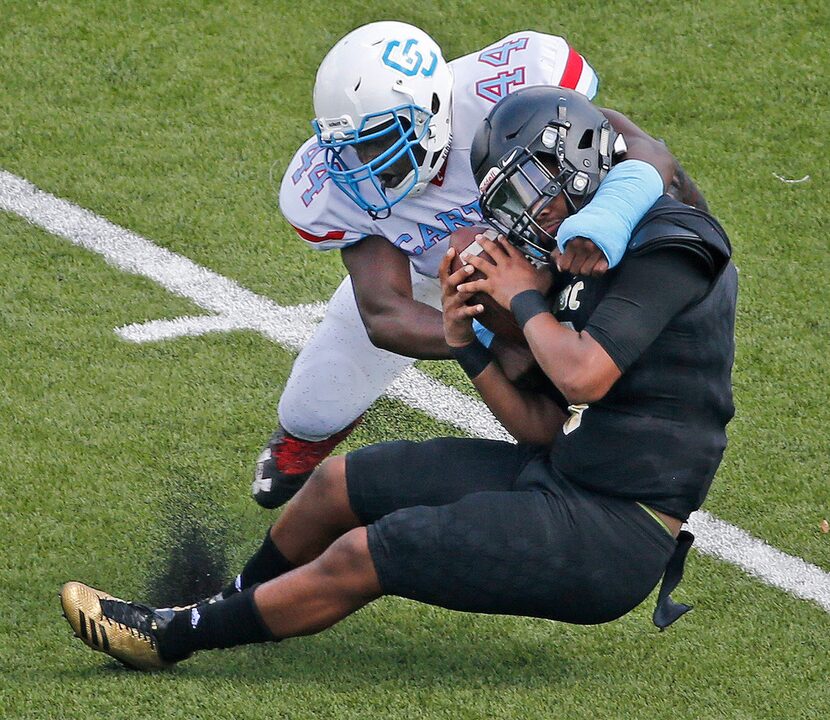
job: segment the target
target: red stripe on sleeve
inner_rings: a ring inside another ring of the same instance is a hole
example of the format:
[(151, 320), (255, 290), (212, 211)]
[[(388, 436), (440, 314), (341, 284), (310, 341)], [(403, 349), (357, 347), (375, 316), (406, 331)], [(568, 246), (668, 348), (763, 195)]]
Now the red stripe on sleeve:
[(322, 242), (329, 240), (341, 240), (345, 235), (345, 231), (331, 231), (322, 236), (317, 236), (309, 233), (297, 227), (292, 225), (297, 233), (305, 240), (313, 243)]
[(581, 76), (584, 62), (582, 56), (572, 48), (569, 48), (569, 56), (561, 79), (559, 85), (569, 89), (575, 89)]

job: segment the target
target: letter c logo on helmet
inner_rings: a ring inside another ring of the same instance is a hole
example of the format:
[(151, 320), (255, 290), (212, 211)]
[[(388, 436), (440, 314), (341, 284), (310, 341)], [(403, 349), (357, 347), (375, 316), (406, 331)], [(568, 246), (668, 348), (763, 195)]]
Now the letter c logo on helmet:
[[(423, 56), (418, 50), (412, 51), (413, 46), (417, 45), (417, 39), (408, 39), (402, 51), (395, 52), (401, 45), (400, 40), (393, 40), (388, 43), (382, 59), (385, 64), (409, 77), (416, 76), (420, 70), (423, 77), (431, 77), (434, 73), (438, 62), (438, 58), (435, 52), (430, 51), (430, 67), (422, 69), (423, 61)], [(392, 55), (399, 57), (401, 62), (397, 62)]]

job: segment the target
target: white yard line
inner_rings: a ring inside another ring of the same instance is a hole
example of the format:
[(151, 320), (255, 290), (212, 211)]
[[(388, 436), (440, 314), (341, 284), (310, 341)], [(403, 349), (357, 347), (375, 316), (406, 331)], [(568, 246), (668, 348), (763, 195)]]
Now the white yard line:
[[(69, 202), (44, 192), (22, 178), (0, 170), (0, 209), (13, 213), (44, 229), (73, 243), (102, 255), (108, 263), (124, 271), (149, 278), (175, 294), (188, 299), (211, 314), (206, 316), (184, 317), (133, 324), (116, 330), (123, 339), (141, 342), (240, 329), (255, 330), (271, 340), (293, 350), (301, 349), (324, 312), (324, 304), (284, 307), (141, 237)], [(690, 525), (696, 536), (695, 548), (700, 552), (736, 565), (751, 575), (796, 597), (813, 601), (830, 613), (830, 574), (798, 558), (785, 554), (738, 528), (701, 511), (691, 516)], [(388, 390), (389, 395), (439, 420), (456, 426), (474, 436), (505, 439), (509, 436), (482, 403), (440, 383), (414, 368), (404, 372)]]

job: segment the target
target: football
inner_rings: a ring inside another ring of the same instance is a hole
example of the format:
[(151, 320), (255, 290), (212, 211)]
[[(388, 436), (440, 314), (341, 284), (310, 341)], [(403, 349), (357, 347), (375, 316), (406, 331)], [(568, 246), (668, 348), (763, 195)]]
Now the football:
[[(483, 326), (490, 330), (501, 339), (522, 344), (526, 343), (524, 336), (510, 311), (503, 308), (488, 295), (484, 293), (477, 293), (468, 300), (469, 305), (480, 304), (484, 306), (484, 312), (476, 318)], [(496, 231), (490, 228), (473, 226), (460, 228), (453, 232), (450, 237), (450, 246), (454, 248), (457, 254), (452, 260), (451, 271), (455, 272), (465, 264), (461, 258), (461, 254), (473, 254), (490, 261), (490, 257), (476, 240), (476, 235), (483, 234), (491, 239), (495, 239), (497, 235)], [(471, 280), (483, 277), (478, 270), (469, 276)]]

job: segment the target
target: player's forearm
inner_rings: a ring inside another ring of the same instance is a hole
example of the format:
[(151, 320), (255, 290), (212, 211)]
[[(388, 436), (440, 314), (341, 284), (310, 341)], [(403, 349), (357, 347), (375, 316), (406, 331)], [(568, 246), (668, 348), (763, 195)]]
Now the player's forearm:
[(626, 159), (636, 159), (647, 162), (656, 168), (663, 179), (665, 192), (683, 203), (708, 211), (706, 200), (697, 186), (684, 170), (665, 144), (649, 135), (621, 113), (608, 109), (602, 109), (603, 114), (607, 117), (616, 131), (622, 133), (627, 143)]
[(571, 404), (595, 402), (603, 397), (619, 377), (619, 371), (593, 338), (586, 333), (580, 333), (561, 325), (550, 313), (542, 313), (531, 318), (524, 326), (525, 335), (532, 352), (543, 371), (567, 400)]
[(708, 205), (704, 197), (698, 187), (685, 171), (678, 163), (676, 169), (671, 185), (668, 190), (668, 194), (683, 203), (697, 208), (706, 212), (710, 211)]
[(551, 399), (538, 393), (520, 390), (508, 380), (497, 362), (491, 362), (472, 382), (487, 405), (508, 432), (519, 442), (546, 445), (552, 443), (566, 416)]
[(614, 129), (625, 138), (627, 148), (624, 159), (645, 161), (657, 170), (663, 180), (664, 192), (668, 190), (676, 173), (678, 165), (677, 161), (664, 143), (654, 138), (640, 128), (624, 115), (616, 111), (601, 107), (602, 112), (611, 123)]
[(369, 236), (360, 242), (343, 250), (340, 255), (351, 276), (357, 306), (371, 342), (379, 348), (417, 359), (446, 359), (452, 356), (445, 341), (440, 311), (413, 298), (409, 257), (382, 236)]
[(363, 317), (370, 340), (375, 346), (391, 352), (419, 359), (449, 359), (451, 354), (445, 340), (441, 312), (430, 306), (413, 300), (401, 300), (400, 306), (393, 308), (388, 308), (369, 317)]

